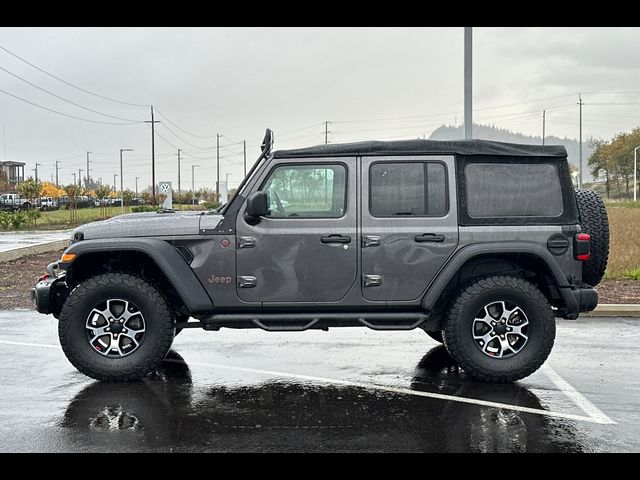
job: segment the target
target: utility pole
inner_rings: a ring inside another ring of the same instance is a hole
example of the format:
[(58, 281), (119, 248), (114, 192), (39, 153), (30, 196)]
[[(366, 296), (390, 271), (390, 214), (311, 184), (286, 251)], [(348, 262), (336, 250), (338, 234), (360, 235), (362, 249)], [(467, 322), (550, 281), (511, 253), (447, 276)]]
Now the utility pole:
[(72, 173), (74, 180), (73, 182), (75, 186), (76, 182), (76, 173), (74, 173), (76, 172)]
[(3, 124), (3, 160), (7, 161), (6, 160), (6, 130), (4, 122)]
[(472, 33), (472, 27), (464, 27), (464, 139), (473, 139), (472, 125), (473, 127), (472, 116)]
[(35, 165), (35, 182), (38, 183), (38, 166), (40, 166), (43, 164), (37, 163)]
[(194, 175), (194, 171), (195, 167), (199, 167), (201, 165), (192, 165), (192, 205), (195, 205), (195, 192)]
[(327, 121), (325, 121), (325, 145), (329, 144), (328, 143), (328, 126), (329, 122)]
[(60, 188), (59, 187), (59, 178), (58, 174), (59, 168), (59, 160), (56, 160), (55, 165), (55, 179), (56, 187)]
[(246, 178), (247, 167), (246, 160), (246, 140), (243, 140), (243, 154), (244, 162), (243, 160), (244, 170), (244, 177)]
[[(125, 209), (124, 203), (123, 188), (123, 160), (122, 153), (125, 151), (134, 151), (131, 149), (120, 149), (120, 182), (121, 204), (121, 210), (123, 214)], [(115, 188), (115, 183), (114, 186)]]
[(579, 176), (578, 187), (582, 189), (583, 177), (582, 154), (582, 108), (584, 104), (581, 98), (581, 93), (579, 93), (579, 152)]
[(116, 177), (119, 176), (115, 173), (114, 172), (113, 187), (113, 191), (116, 192)]
[(90, 163), (89, 155), (91, 152), (87, 151), (86, 154), (86, 185), (85, 183), (87, 190), (89, 187), (90, 167), (89, 165)]
[(216, 200), (219, 201), (219, 172), (220, 174), (219, 161), (220, 158), (219, 153), (219, 141), (220, 135), (218, 134), (215, 136), (217, 137), (216, 150), (217, 151), (216, 158), (217, 158), (216, 163)]
[(177, 149), (178, 169), (178, 198), (180, 197), (181, 191), (181, 156), (180, 158), (181, 149)]
[(152, 138), (151, 147), (152, 145), (152, 201), (154, 205), (156, 201), (155, 194), (155, 134), (155, 123), (162, 123), (159, 121), (154, 121), (154, 113), (153, 106), (151, 106), (151, 121), (144, 121), (151, 124)]
[(136, 199), (138, 196), (138, 179), (140, 178), (136, 176), (135, 179), (135, 187)]
[(546, 119), (546, 112), (547, 111), (543, 110), (543, 119), (542, 138), (542, 144), (544, 147), (545, 143), (545, 137)]
[(83, 169), (79, 169), (78, 172), (78, 185), (81, 189), (82, 185), (82, 175)]

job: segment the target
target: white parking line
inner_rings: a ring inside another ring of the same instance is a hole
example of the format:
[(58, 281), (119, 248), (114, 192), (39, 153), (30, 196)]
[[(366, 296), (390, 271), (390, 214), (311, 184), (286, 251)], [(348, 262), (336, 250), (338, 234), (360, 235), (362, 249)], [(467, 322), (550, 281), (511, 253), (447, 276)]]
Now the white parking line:
[(556, 372), (547, 363), (541, 367), (542, 369), (547, 376), (556, 386), (561, 391), (579, 407), (584, 412), (590, 417), (602, 424), (615, 424), (617, 423), (605, 414)]
[[(263, 375), (307, 380), (315, 382), (358, 387), (366, 389), (382, 391), (443, 400), (471, 404), (552, 417), (602, 424), (610, 424), (615, 423), (603, 414), (599, 417), (578, 415), (520, 406), (465, 397), (413, 390), (406, 388), (336, 379), (283, 372), (211, 363), (189, 361), (187, 365), (200, 366), (252, 373)], [(178, 360), (167, 360), (179, 363), (185, 363)]]
[[(551, 368), (547, 365), (543, 365), (544, 372), (554, 384), (582, 410), (588, 415), (586, 416), (520, 406), (465, 397), (414, 390), (406, 388), (321, 377), (276, 371), (212, 363), (190, 361), (186, 363), (179, 360), (166, 360), (173, 362), (218, 369), (223, 369), (269, 376), (300, 379), (315, 382), (349, 386), (388, 392), (463, 403), (552, 417), (601, 424), (613, 424), (617, 423), (608, 417)], [(0, 340), (0, 344), (20, 346), (53, 348), (60, 349), (59, 345), (19, 342)]]
[(0, 340), (0, 344), (14, 345), (19, 346), (41, 347), (48, 348), (52, 348), (61, 349), (60, 345), (42, 344), (31, 343), (19, 342)]

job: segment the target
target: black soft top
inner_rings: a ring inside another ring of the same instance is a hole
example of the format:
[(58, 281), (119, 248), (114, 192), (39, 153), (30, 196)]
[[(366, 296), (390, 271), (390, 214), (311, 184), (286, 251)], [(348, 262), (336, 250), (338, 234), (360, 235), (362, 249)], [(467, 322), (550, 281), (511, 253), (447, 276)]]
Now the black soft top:
[(369, 141), (337, 144), (321, 145), (297, 149), (275, 151), (272, 156), (276, 158), (321, 156), (348, 156), (422, 154), (450, 154), (468, 156), (484, 155), (490, 156), (531, 157), (566, 157), (567, 153), (565, 147), (561, 145), (530, 145), (481, 140), (461, 140), (445, 141), (414, 139), (415, 140), (391, 141)]

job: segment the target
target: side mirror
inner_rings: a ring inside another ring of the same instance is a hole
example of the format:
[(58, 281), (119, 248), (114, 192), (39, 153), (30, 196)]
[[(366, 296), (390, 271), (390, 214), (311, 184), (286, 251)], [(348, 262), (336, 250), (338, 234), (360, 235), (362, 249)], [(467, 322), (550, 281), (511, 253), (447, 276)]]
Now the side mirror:
[(262, 191), (258, 191), (251, 193), (247, 199), (247, 206), (245, 215), (245, 219), (250, 223), (257, 223), (260, 217), (268, 215), (271, 213), (268, 207), (267, 193)]

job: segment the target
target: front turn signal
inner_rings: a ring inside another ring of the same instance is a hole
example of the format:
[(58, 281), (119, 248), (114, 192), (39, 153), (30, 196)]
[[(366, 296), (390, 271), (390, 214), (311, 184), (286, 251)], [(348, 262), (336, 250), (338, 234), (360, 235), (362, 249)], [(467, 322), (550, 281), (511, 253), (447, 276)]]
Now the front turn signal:
[(76, 257), (77, 255), (74, 253), (67, 253), (63, 254), (60, 261), (66, 263), (72, 262)]

